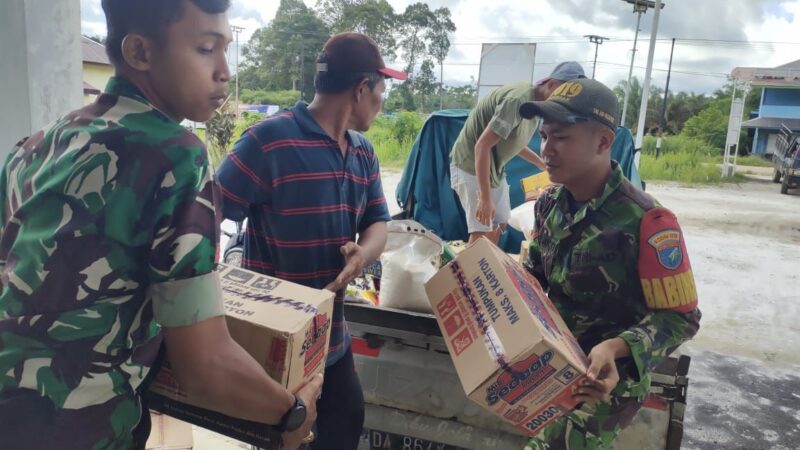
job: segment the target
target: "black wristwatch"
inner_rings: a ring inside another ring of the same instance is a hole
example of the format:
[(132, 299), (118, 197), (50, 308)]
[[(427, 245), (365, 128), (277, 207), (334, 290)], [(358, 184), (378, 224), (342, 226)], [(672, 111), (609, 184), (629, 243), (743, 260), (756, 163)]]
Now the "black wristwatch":
[(277, 427), (282, 432), (292, 432), (298, 429), (305, 422), (307, 415), (306, 405), (302, 399), (295, 395), (295, 404), (285, 413)]

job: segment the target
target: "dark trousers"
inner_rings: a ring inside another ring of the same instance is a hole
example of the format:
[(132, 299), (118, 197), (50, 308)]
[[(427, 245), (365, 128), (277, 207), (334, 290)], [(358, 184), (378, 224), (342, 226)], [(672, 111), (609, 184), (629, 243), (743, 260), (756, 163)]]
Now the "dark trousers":
[(364, 401), (362, 389), (354, 364), (352, 350), (348, 350), (342, 358), (325, 370), (322, 396), (317, 403), (318, 418), (316, 424), (316, 439), (310, 446), (310, 450), (356, 450), (361, 436), (364, 419)]

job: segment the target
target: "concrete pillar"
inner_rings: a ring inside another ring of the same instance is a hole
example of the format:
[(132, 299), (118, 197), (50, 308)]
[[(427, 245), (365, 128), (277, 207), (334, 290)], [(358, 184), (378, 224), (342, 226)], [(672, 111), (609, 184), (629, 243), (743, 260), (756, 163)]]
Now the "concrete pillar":
[(82, 105), (82, 67), (80, 21), (80, 0), (1, 0), (0, 5), (0, 115), (0, 156), (4, 160), (16, 142), (45, 126), (62, 115)]

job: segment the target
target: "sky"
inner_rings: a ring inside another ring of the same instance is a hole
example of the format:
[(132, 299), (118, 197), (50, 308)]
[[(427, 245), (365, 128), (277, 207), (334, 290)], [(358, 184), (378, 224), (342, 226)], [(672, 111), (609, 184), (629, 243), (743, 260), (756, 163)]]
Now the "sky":
[[(609, 38), (598, 49), (596, 78), (610, 86), (627, 79), (634, 41), (637, 17), (631, 5), (622, 0), (431, 0), (426, 2), (432, 9), (444, 6), (449, 8), (457, 30), (451, 37), (452, 46), (444, 65), (444, 80), (446, 84), (458, 85), (470, 82), (471, 77), (477, 79), (483, 43), (523, 42), (536, 44), (534, 79), (546, 76), (558, 61), (573, 60), (581, 63), (589, 76), (592, 72), (595, 47), (584, 35), (598, 35)], [(676, 39), (669, 90), (709, 94), (722, 86), (733, 69), (740, 66), (774, 67), (800, 59), (800, 0), (665, 0), (666, 5), (661, 12), (653, 58), (652, 86), (665, 88), (672, 38)], [(245, 28), (239, 39), (243, 46), (255, 30), (268, 25), (275, 15), (280, 0), (233, 0), (229, 15), (231, 24)], [(633, 75), (643, 81), (648, 57), (654, 10), (642, 15)], [(82, 33), (93, 35), (105, 35), (105, 23), (99, 0), (81, 0)], [(387, 0), (398, 13), (419, 0)], [(403, 67), (402, 54), (397, 60), (386, 64)], [(308, 6), (314, 7), (318, 0), (304, 0)]]

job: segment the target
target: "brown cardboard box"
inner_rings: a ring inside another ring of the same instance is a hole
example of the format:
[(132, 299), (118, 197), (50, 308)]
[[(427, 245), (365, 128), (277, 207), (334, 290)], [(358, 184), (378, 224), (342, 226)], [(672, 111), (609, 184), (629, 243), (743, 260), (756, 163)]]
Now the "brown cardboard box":
[(145, 447), (146, 450), (190, 450), (194, 447), (192, 428), (191, 424), (176, 419), (156, 412), (151, 412), (151, 432)]
[[(289, 390), (294, 390), (315, 375), (324, 371), (329, 342), (334, 293), (302, 286), (242, 269), (220, 264), (218, 270), (221, 281), (228, 328), (233, 339), (261, 364), (272, 378)], [(228, 417), (214, 411), (214, 407), (201, 398), (194, 398), (180, 388), (167, 359), (150, 387), (151, 408), (210, 430), (265, 448), (274, 448), (279, 434), (266, 425)]]
[(584, 375), (587, 367), (586, 358), (574, 337), (534, 277), (527, 273), (519, 263), (483, 238), (461, 253), (426, 284), (426, 289), (461, 382), (468, 397), (527, 434), (534, 435), (546, 425), (575, 407), (577, 403), (572, 397), (572, 389)]
[(549, 177), (548, 172), (542, 172), (525, 178), (520, 181), (522, 190), (524, 194), (525, 202), (536, 200), (546, 188), (553, 184)]

